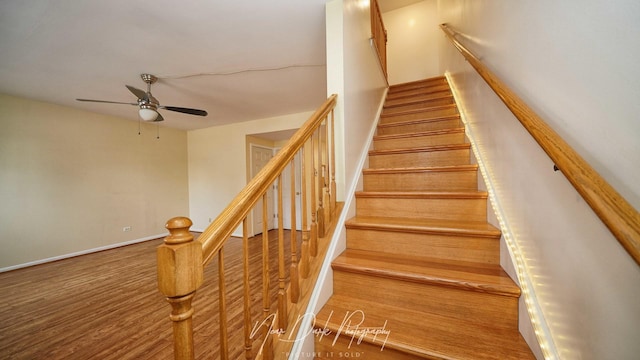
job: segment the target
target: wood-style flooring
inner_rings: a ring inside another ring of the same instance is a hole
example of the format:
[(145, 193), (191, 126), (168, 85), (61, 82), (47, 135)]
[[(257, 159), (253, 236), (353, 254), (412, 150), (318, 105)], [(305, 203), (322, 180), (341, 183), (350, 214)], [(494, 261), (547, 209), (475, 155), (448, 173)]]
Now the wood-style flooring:
[[(128, 246), (4, 273), (0, 273), (0, 359), (48, 360), (63, 359), (172, 359), (173, 348), (169, 305), (157, 289), (156, 270), (156, 247), (162, 243), (162, 238)], [(219, 359), (217, 280), (217, 260), (213, 260), (205, 270), (205, 285), (196, 293), (194, 325), (196, 359)], [(231, 238), (225, 247), (225, 261), (230, 359), (243, 359), (242, 290), (242, 238)], [(252, 297), (252, 323), (258, 321), (262, 312), (261, 235), (250, 239), (250, 257)], [(277, 283), (277, 231), (270, 231), (270, 251), (271, 295), (274, 300)], [(289, 251), (289, 232), (285, 231), (285, 251)]]

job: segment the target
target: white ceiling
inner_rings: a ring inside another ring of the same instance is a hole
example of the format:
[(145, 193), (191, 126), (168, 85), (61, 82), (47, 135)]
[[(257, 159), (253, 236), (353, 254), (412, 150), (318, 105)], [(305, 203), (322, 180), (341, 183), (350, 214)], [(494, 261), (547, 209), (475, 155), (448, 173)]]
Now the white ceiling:
[[(178, 2), (170, 0), (39, 0), (17, 1), (7, 0), (0, 3), (0, 92), (125, 118), (138, 121), (137, 107), (128, 105), (77, 102), (75, 98), (83, 98), (135, 103), (136, 97), (126, 89), (125, 84), (145, 90), (146, 85), (140, 78), (141, 73), (151, 73), (161, 78), (152, 88), (153, 95), (164, 105), (205, 109), (209, 114), (206, 118), (163, 110), (164, 126), (185, 129), (193, 129), (312, 110), (318, 107), (326, 97), (325, 34), (325, 0), (183, 0)], [(381, 7), (386, 11), (421, 0), (380, 0)]]
[(380, 10), (383, 13), (387, 12), (416, 3), (420, 2), (425, 0), (378, 0), (379, 4)]
[(128, 105), (88, 103), (76, 102), (76, 97), (135, 103), (136, 97), (126, 89), (125, 84), (144, 90), (147, 85), (138, 77), (142, 73), (151, 73), (161, 78), (152, 88), (152, 92), (162, 105), (199, 108), (210, 112), (206, 118), (162, 110), (165, 122), (161, 125), (185, 129), (192, 129), (316, 109), (326, 97), (325, 42), (325, 0), (232, 0), (183, 0), (178, 2), (169, 0), (43, 0), (13, 1), (0, 1), (0, 92), (137, 120), (137, 107)]

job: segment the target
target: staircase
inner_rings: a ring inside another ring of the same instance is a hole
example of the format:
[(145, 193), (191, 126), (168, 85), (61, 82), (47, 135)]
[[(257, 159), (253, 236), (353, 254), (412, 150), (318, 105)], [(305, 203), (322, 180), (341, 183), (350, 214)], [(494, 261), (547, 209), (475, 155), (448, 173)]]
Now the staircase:
[(487, 223), (487, 193), (478, 190), (477, 165), (470, 163), (470, 151), (452, 94), (445, 78), (440, 77), (393, 86), (389, 90), (372, 150), (369, 154), (369, 169), (363, 170), (364, 190), (356, 194), (356, 216), (347, 222), (347, 249), (333, 261), (334, 294), (316, 317), (315, 359), (331, 359), (347, 357), (371, 360), (388, 359), (534, 359), (533, 355), (518, 331), (518, 301), (520, 290), (499, 265), (499, 230)]

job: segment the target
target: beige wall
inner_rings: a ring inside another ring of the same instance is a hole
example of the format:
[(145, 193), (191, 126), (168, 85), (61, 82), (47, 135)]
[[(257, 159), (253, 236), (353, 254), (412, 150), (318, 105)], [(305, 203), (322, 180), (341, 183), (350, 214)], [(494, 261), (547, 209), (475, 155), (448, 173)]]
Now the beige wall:
[(387, 54), (389, 83), (393, 85), (442, 75), (439, 68), (439, 59), (437, 53), (437, 44), (442, 34), (438, 27), (438, 21), (437, 0), (425, 0), (415, 4), (384, 13), (383, 18), (388, 35)]
[[(187, 151), (187, 137), (184, 131), (160, 128), (160, 140), (156, 140), (156, 126), (145, 124), (142, 135), (138, 135), (138, 126), (136, 122), (0, 94), (0, 244), (0, 269), (110, 246), (165, 234), (164, 222), (172, 216), (188, 214)], [(131, 226), (131, 232), (122, 232), (125, 226)]]
[[(442, 38), (440, 45), (441, 71), (449, 71), (462, 100), (462, 107), (486, 165), (498, 203), (497, 209), (506, 225), (505, 233), (513, 238), (523, 271), (522, 281), (534, 291), (528, 298), (531, 302), (530, 310), (539, 322), (538, 329), (552, 359), (635, 359), (640, 352), (640, 300), (640, 269), (562, 175), (552, 170), (553, 164), (512, 115), (452, 46)], [(515, 2), (488, 0), (483, 1), (439, 0), (440, 21), (449, 23), (464, 34), (458, 37), (527, 102), (636, 208), (640, 210), (640, 122), (637, 117), (640, 112), (640, 67), (636, 64), (640, 54), (640, 3), (633, 1), (619, 1), (614, 4), (595, 0), (575, 1), (528, 0)]]
[(219, 126), (188, 132), (190, 216), (194, 223), (193, 229), (205, 230), (209, 223), (209, 219), (215, 219), (218, 215), (240, 191), (247, 183), (246, 151), (248, 150), (246, 135), (296, 128), (300, 127), (310, 116), (313, 112), (300, 113)]

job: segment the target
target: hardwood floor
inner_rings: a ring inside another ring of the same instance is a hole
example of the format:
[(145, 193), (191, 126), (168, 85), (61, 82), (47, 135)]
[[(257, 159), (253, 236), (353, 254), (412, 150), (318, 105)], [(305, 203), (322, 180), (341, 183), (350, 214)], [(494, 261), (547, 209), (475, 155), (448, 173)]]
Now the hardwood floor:
[[(171, 326), (169, 319), (170, 307), (156, 288), (156, 247), (162, 243), (162, 239), (151, 241), (0, 274), (0, 359), (171, 359), (173, 348)], [(205, 284), (197, 293), (194, 302), (196, 313), (194, 318), (195, 350), (197, 359), (218, 359), (218, 307), (216, 298), (217, 290), (217, 259), (205, 268)], [(241, 239), (232, 237), (225, 247), (225, 265), (227, 294), (230, 359), (243, 359), (242, 291)], [(261, 311), (261, 236), (250, 239), (250, 257), (252, 296), (252, 322), (256, 322)], [(270, 231), (270, 238), (272, 299), (275, 299), (277, 282), (277, 231)], [(285, 234), (288, 245), (289, 234), (288, 230)]]

